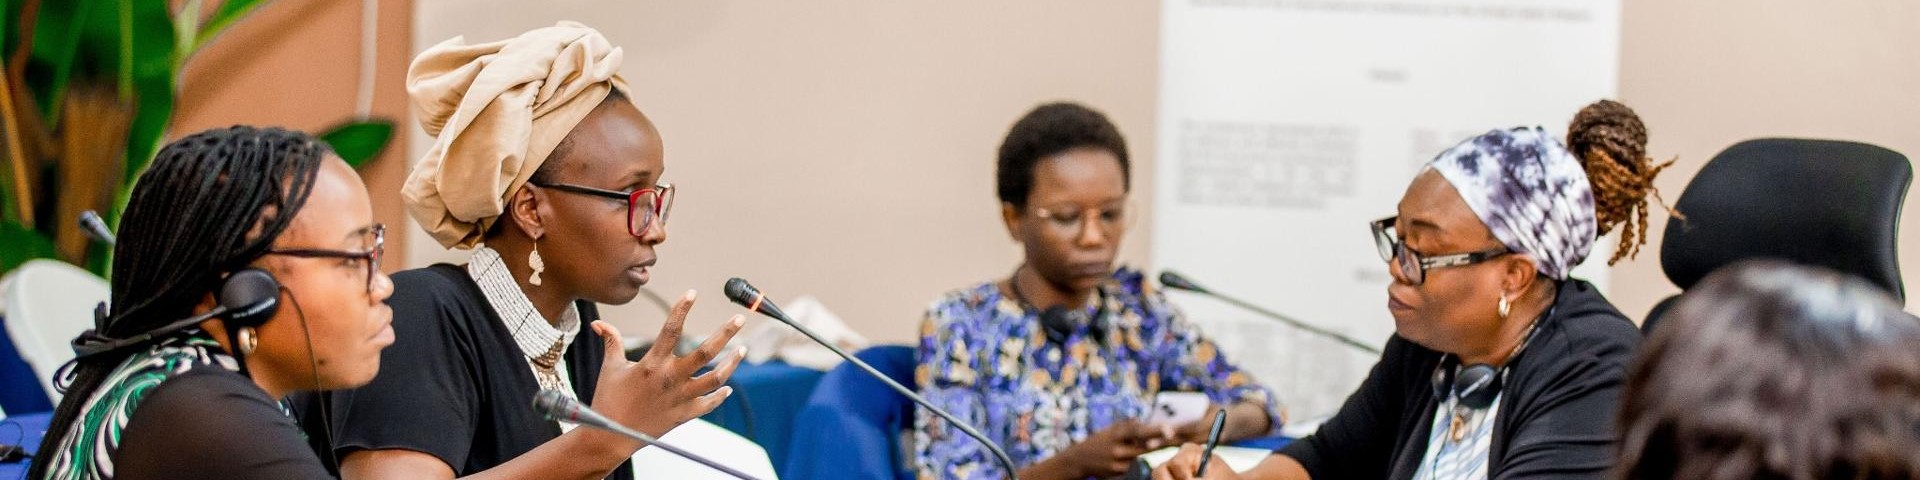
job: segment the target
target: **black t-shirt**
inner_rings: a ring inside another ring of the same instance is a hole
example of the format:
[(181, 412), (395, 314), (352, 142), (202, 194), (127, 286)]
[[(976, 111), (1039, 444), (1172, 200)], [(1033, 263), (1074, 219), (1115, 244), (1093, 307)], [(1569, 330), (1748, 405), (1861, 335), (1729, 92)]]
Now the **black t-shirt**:
[(235, 372), (216, 367), (195, 368), (162, 382), (140, 402), (122, 432), (120, 446), (113, 456), (116, 480), (183, 478), (254, 479), (333, 479), (302, 437), (300, 428), (251, 380)]
[[(1551, 315), (1541, 321), (1534, 339), (1515, 360), (1505, 383), (1490, 445), (1488, 471), (1491, 479), (1604, 479), (1614, 461), (1615, 438), (1613, 424), (1623, 390), (1626, 371), (1642, 339), (1638, 330), (1586, 281), (1571, 280), (1561, 283)], [(1412, 479), (1425, 453), (1437, 404), (1431, 378), (1443, 355), (1395, 335), (1366, 380), (1331, 419), (1311, 435), (1278, 451), (1299, 461), (1315, 479)]]
[[(395, 293), (386, 301), (392, 308), (396, 342), (382, 352), (380, 372), (368, 386), (326, 394), (332, 425), (331, 432), (315, 427), (321, 423), (310, 397), (296, 404), (316, 448), (329, 444), (341, 459), (353, 452), (368, 449), (403, 449), (427, 453), (449, 464), (458, 476), (470, 475), (503, 464), (562, 434), (557, 424), (533, 411), (530, 403), (540, 388), (516, 342), (464, 267), (440, 264), (394, 274)], [(604, 349), (601, 338), (589, 328), (583, 328), (563, 355), (576, 396), (584, 401), (592, 400)], [(582, 325), (598, 319), (597, 309), (589, 301), (576, 304)], [(608, 478), (631, 479), (630, 460), (614, 470)]]

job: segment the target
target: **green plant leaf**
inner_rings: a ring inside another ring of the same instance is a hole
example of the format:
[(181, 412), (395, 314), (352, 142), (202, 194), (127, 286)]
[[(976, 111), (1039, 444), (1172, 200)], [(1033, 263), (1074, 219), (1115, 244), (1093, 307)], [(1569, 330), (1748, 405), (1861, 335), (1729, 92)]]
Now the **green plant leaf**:
[(128, 2), (131, 31), (122, 33), (132, 40), (122, 44), (129, 46), (128, 76), (135, 97), (136, 111), (129, 129), (122, 185), (130, 185), (145, 168), (160, 145), (173, 113), (177, 78), (174, 24), (165, 2), (142, 0), (122, 0)]
[(394, 130), (393, 122), (382, 119), (372, 119), (363, 121), (351, 122), (334, 127), (321, 135), (321, 139), (331, 145), (336, 154), (352, 166), (357, 168), (374, 158), (388, 145)]
[(0, 221), (0, 249), (0, 275), (10, 271), (29, 260), (40, 258), (53, 258), (56, 254), (52, 241), (38, 232), (11, 221)]
[(176, 36), (175, 46), (176, 52), (190, 52), (195, 45), (200, 26), (200, 13), (203, 7), (203, 0), (187, 0), (180, 10), (173, 15), (174, 21), (174, 28)]
[(0, 56), (10, 56), (17, 42), (10, 33), (18, 24), (19, 13), (16, 9), (21, 6), (14, 4), (15, 0), (0, 0), (0, 38), (4, 38), (4, 41), (0, 41)]
[(25, 71), (25, 80), (47, 125), (58, 125), (59, 107), (76, 64), (81, 60), (78, 55), (83, 31), (88, 19), (94, 17), (97, 11), (109, 7), (103, 0), (41, 0), (36, 17), (30, 55), (30, 67)]
[(202, 26), (193, 45), (192, 49), (183, 53), (190, 53), (205, 44), (235, 22), (267, 2), (266, 0), (225, 0), (216, 11)]

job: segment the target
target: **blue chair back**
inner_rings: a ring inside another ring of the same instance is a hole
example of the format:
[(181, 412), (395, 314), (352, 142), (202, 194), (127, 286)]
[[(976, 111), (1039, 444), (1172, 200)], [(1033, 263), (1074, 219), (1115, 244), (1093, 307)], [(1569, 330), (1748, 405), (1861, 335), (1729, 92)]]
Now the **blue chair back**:
[[(780, 467), (779, 477), (791, 479), (911, 480), (912, 473), (901, 446), (901, 433), (912, 427), (915, 404), (850, 363), (844, 363), (825, 374), (795, 419), (787, 459)], [(855, 353), (856, 357), (870, 364), (895, 381), (910, 388), (917, 388), (913, 379), (916, 362), (914, 346), (885, 345), (872, 347)]]

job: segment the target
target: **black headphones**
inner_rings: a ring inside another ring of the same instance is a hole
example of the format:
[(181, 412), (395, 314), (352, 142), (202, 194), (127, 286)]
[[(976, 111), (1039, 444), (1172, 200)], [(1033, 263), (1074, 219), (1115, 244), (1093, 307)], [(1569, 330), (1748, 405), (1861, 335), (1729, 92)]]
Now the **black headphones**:
[[(278, 306), (280, 285), (274, 277), (266, 271), (255, 268), (246, 268), (233, 272), (224, 279), (216, 294), (217, 305), (207, 312), (177, 321), (147, 332), (125, 338), (113, 338), (99, 335), (96, 330), (89, 329), (71, 342), (77, 360), (145, 345), (155, 340), (164, 339), (180, 331), (195, 327), (209, 319), (220, 318), (229, 330), (250, 327), (258, 327), (274, 316)], [(107, 325), (107, 305), (102, 303), (96, 306), (96, 328)]]
[(1084, 309), (1061, 306), (1050, 307), (1039, 313), (1039, 320), (1049, 342), (1063, 346), (1075, 329), (1082, 325), (1086, 325), (1090, 331), (1089, 335), (1104, 347), (1107, 343), (1107, 326), (1099, 321), (1105, 316), (1105, 297), (1102, 292), (1096, 299), (1098, 306), (1094, 312), (1090, 313)]
[(1488, 409), (1503, 390), (1505, 377), (1538, 331), (1539, 322), (1551, 317), (1553, 310), (1552, 306), (1530, 326), (1522, 341), (1502, 368), (1486, 364), (1474, 364), (1461, 367), (1458, 357), (1451, 354), (1443, 354), (1441, 362), (1433, 373), (1432, 381), (1433, 393), (1436, 399), (1445, 402), (1450, 392), (1458, 399), (1459, 405), (1476, 410)]
[[(1063, 346), (1074, 331), (1084, 324), (1090, 329), (1090, 335), (1103, 347), (1107, 346), (1107, 325), (1100, 322), (1106, 315), (1107, 296), (1103, 290), (1096, 288), (1095, 309), (1091, 314), (1085, 309), (1055, 305), (1040, 311), (1038, 315), (1038, 319), (1049, 343)], [(1017, 283), (1017, 269), (1013, 280), (1009, 280), (1012, 295), (1024, 310), (1031, 311), (1037, 309), (1027, 299)]]
[(1475, 364), (1460, 368), (1458, 357), (1448, 354), (1443, 356), (1441, 364), (1434, 372), (1432, 381), (1433, 393), (1438, 400), (1445, 401), (1450, 391), (1458, 400), (1460, 405), (1471, 409), (1478, 410), (1489, 408), (1500, 393), (1504, 385), (1505, 368), (1497, 368), (1487, 364)]

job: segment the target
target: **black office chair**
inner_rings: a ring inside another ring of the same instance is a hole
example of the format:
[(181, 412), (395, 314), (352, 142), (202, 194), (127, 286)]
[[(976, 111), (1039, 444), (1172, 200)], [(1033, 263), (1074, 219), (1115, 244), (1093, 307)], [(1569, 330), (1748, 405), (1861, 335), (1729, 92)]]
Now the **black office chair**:
[[(1719, 267), (1747, 259), (1769, 258), (1825, 267), (1857, 276), (1883, 288), (1904, 302), (1904, 290), (1897, 260), (1897, 233), (1901, 208), (1913, 176), (1910, 162), (1901, 154), (1881, 147), (1855, 142), (1794, 139), (1759, 139), (1738, 143), (1712, 158), (1686, 188), (1674, 206), (1686, 219), (1669, 221), (1661, 249), (1662, 268), (1667, 278), (1684, 291)], [(1648, 334), (1679, 295), (1665, 299), (1652, 309), (1641, 328)]]

